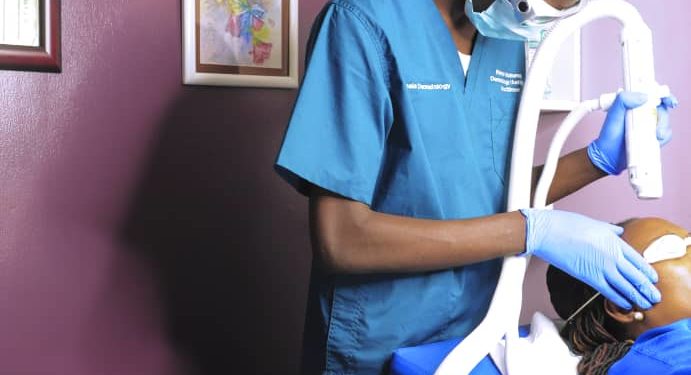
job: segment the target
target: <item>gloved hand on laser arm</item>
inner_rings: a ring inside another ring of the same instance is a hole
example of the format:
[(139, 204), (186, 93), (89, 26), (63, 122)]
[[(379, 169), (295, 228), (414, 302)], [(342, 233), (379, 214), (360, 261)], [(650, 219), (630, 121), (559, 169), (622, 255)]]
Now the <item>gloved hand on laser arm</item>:
[[(644, 94), (624, 91), (619, 93), (609, 110), (600, 132), (599, 137), (588, 146), (587, 152), (592, 163), (598, 168), (610, 175), (618, 175), (627, 167), (625, 132), (626, 112), (643, 104), (648, 100), (648, 96)], [(677, 99), (673, 96), (662, 98), (658, 111), (657, 139), (663, 146), (670, 141), (672, 134), (669, 119), (669, 111), (678, 105)]]
[(657, 282), (657, 274), (644, 258), (619, 237), (623, 232), (623, 228), (596, 220), (574, 213), (556, 210), (520, 209), (526, 221), (526, 254), (538, 257), (591, 286), (620, 307), (629, 310), (635, 305), (643, 309), (648, 309), (661, 300), (661, 294), (653, 284)]

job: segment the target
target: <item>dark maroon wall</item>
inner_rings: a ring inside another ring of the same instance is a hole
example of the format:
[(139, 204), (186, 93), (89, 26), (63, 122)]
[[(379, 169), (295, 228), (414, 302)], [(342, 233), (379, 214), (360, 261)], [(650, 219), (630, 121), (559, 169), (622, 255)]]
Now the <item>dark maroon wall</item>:
[[(111, 374), (238, 373), (239, 367), (252, 374), (297, 374), (310, 258), (306, 220), (306, 202), (273, 174), (272, 166), (296, 92), (295, 90), (193, 87), (181, 85), (181, 1), (62, 1), (63, 72), (59, 74), (0, 71), (0, 324), (0, 374)], [(300, 50), (302, 56), (309, 27), (324, 0), (300, 0)]]

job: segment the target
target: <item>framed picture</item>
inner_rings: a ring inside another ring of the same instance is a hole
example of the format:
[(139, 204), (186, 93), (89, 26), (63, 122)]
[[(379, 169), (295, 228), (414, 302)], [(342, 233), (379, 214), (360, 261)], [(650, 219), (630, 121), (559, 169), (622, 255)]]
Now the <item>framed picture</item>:
[(0, 69), (57, 72), (61, 72), (60, 17), (60, 0), (0, 0)]
[(298, 0), (183, 0), (183, 83), (194, 85), (238, 86), (289, 88), (294, 88), (298, 86), (297, 19)]

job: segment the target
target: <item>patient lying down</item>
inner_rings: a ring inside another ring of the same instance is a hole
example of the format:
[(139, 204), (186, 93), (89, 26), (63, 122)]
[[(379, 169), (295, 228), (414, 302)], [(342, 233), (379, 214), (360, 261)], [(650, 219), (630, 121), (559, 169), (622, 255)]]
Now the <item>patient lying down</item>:
[(630, 311), (622, 310), (586, 285), (553, 267), (548, 268), (547, 281), (551, 301), (559, 316), (566, 321), (560, 333), (572, 351), (581, 357), (578, 367), (578, 374), (628, 374), (691, 374), (691, 252), (689, 246), (688, 231), (670, 222), (656, 218), (633, 219), (623, 224), (625, 231), (622, 237), (652, 263), (659, 276), (658, 287), (662, 295), (662, 302), (647, 311), (635, 308)]

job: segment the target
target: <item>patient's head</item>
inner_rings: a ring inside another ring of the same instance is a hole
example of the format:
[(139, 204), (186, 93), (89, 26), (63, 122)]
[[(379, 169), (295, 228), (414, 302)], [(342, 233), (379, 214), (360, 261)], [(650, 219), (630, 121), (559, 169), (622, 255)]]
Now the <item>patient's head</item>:
[[(569, 320), (562, 330), (562, 335), (574, 352), (583, 356), (578, 373), (604, 373), (609, 367), (626, 353), (634, 340), (645, 331), (672, 323), (678, 320), (691, 317), (691, 301), (688, 297), (691, 293), (691, 251), (687, 251), (684, 257), (657, 262), (652, 264), (659, 276), (658, 288), (662, 296), (662, 301), (649, 310), (643, 310), (638, 308), (628, 311), (619, 308), (613, 303), (600, 295)], [(550, 265), (547, 274), (547, 281), (551, 302), (561, 318), (566, 320), (596, 294), (595, 290)], [(622, 224), (625, 230), (622, 238), (641, 254), (652, 242), (665, 235), (672, 234), (684, 238), (688, 237), (688, 231), (668, 221), (657, 218), (632, 219)]]

